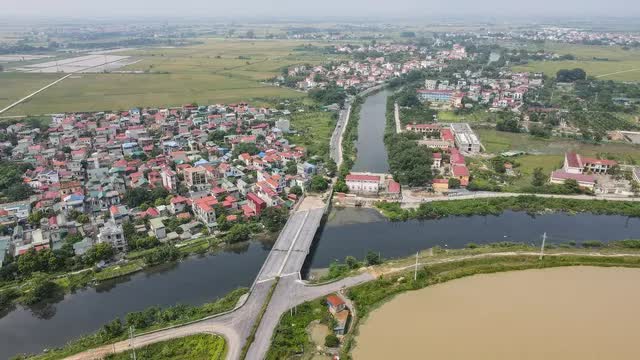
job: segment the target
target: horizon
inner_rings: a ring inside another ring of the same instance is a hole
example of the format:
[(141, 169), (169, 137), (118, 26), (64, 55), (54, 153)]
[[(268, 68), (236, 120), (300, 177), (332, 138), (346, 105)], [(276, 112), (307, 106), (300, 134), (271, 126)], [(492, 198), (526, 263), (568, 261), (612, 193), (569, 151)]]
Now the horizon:
[(601, 1), (589, 0), (584, 1), (572, 0), (559, 2), (551, 0), (541, 0), (530, 3), (516, 3), (504, 0), (492, 0), (480, 4), (471, 0), (459, 0), (455, 9), (449, 6), (443, 7), (439, 1), (401, 0), (392, 2), (376, 0), (354, 0), (347, 2), (329, 0), (322, 2), (322, 6), (289, 0), (275, 0), (271, 2), (265, 2), (254, 0), (241, 0), (234, 2), (209, 2), (205, 0), (185, 0), (178, 2), (163, 0), (152, 1), (146, 0), (112, 0), (106, 6), (79, 0), (62, 0), (55, 2), (47, 0), (9, 0), (3, 9), (4, 17), (28, 17), (46, 19), (56, 18), (73, 19), (81, 17), (104, 18), (147, 18), (160, 17), (168, 19), (175, 18), (209, 18), (242, 20), (254, 18), (315, 19), (326, 18), (323, 20), (352, 19), (374, 20), (391, 19), (410, 19), (415, 20), (424, 18), (443, 17), (464, 19), (469, 18), (519, 19), (544, 18), (548, 19), (597, 17), (630, 19), (640, 17), (640, 3), (630, 3), (624, 0), (612, 0), (606, 3), (606, 8)]

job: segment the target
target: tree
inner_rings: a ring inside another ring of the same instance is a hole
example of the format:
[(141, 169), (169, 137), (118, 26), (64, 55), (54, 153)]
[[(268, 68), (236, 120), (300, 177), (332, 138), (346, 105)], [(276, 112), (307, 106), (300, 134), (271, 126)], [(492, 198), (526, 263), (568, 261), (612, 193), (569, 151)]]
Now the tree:
[(331, 333), (332, 334), (328, 334), (325, 338), (325, 346), (330, 348), (334, 348), (339, 346), (340, 343), (338, 338), (335, 334)]
[(287, 221), (288, 215), (287, 210), (282, 208), (276, 207), (269, 207), (262, 212), (261, 217), (262, 222), (268, 231), (275, 232), (280, 231)]
[(256, 145), (255, 143), (251, 143), (247, 142), (248, 143), (240, 143), (234, 146), (233, 152), (233, 156), (236, 157), (241, 154), (246, 153), (250, 155), (255, 155), (259, 153), (260, 151)]
[(245, 224), (234, 224), (230, 229), (228, 233), (224, 237), (224, 241), (229, 244), (247, 241), (250, 239), (250, 231), (249, 227)]
[(23, 300), (25, 304), (29, 305), (33, 305), (42, 301), (53, 297), (60, 289), (59, 285), (52, 281), (47, 275), (38, 273), (34, 275), (32, 280), (33, 288), (23, 296)]
[(113, 339), (123, 334), (125, 330), (120, 319), (116, 317), (116, 319), (106, 324), (101, 328), (100, 333), (104, 340)]
[(637, 181), (633, 180), (632, 182), (631, 180), (631, 191), (632, 191), (634, 196), (638, 196), (640, 193), (640, 183)]
[(340, 179), (338, 180), (337, 180), (335, 185), (334, 186), (334, 190), (337, 192), (348, 193), (349, 191), (349, 189), (345, 181), (341, 179)]
[(541, 167), (534, 168), (532, 180), (531, 182), (533, 186), (538, 187), (543, 186), (547, 181), (547, 177), (546, 175)]
[(115, 251), (110, 243), (98, 243), (89, 249), (84, 256), (85, 256), (85, 263), (92, 265), (96, 264), (100, 261), (105, 261), (111, 259), (115, 255)]
[(345, 262), (347, 266), (351, 269), (356, 269), (360, 267), (360, 264), (355, 257), (351, 256), (347, 256), (346, 258), (345, 256)]
[(556, 80), (559, 82), (574, 82), (580, 80), (586, 80), (586, 72), (582, 69), (576, 68), (571, 70), (563, 69), (559, 70), (556, 74)]
[(578, 183), (575, 179), (566, 179), (564, 182), (563, 186), (569, 194), (570, 193), (580, 193), (582, 192), (580, 187)]
[(297, 163), (293, 161), (289, 161), (286, 166), (286, 168), (285, 173), (288, 175), (296, 175), (298, 170), (297, 165)]
[(327, 173), (328, 176), (334, 176), (337, 171), (337, 165), (333, 159), (329, 159), (329, 160), (325, 162), (325, 169)]
[(451, 189), (456, 189), (460, 188), (461, 184), (460, 180), (457, 178), (456, 178), (453, 177), (448, 179), (448, 187)]
[(216, 142), (220, 142), (224, 141), (224, 137), (227, 135), (225, 131), (220, 130), (216, 130), (216, 131), (209, 133), (208, 138), (209, 141)]
[(368, 267), (369, 266), (376, 265), (381, 263), (381, 258), (379, 254), (375, 252), (371, 251), (368, 251), (367, 255), (366, 253), (365, 261)]
[(325, 178), (319, 175), (316, 175), (312, 177), (310, 186), (311, 190), (317, 192), (322, 192), (328, 189), (328, 183)]
[(496, 128), (498, 131), (509, 132), (518, 133), (521, 131), (519, 123), (517, 119), (513, 118), (510, 119), (500, 120), (496, 123)]
[(294, 194), (297, 196), (301, 196), (303, 193), (303, 191), (301, 187), (297, 185), (295, 185), (290, 188), (289, 193)]

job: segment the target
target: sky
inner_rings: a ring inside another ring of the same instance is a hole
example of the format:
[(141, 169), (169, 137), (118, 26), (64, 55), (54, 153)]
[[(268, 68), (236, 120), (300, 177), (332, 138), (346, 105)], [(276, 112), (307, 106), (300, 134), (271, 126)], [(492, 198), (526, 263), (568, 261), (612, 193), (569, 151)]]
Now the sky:
[(325, 17), (329, 21), (334, 17), (346, 17), (365, 18), (369, 16), (378, 18), (389, 17), (404, 17), (408, 18), (431, 17), (440, 15), (481, 16), (516, 17), (520, 18), (532, 16), (567, 17), (593, 16), (636, 17), (640, 16), (640, 0), (496, 0), (322, 0), (318, 1), (306, 0), (116, 0), (0, 0), (3, 15), (12, 15), (47, 17), (89, 17), (135, 16), (146, 17), (151, 16), (174, 17), (258, 17), (262, 16), (275, 17)]

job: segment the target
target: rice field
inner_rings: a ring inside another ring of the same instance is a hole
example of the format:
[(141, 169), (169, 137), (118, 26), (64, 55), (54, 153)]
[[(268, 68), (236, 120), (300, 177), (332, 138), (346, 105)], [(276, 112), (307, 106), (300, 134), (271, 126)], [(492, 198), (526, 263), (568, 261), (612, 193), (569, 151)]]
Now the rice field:
[[(78, 73), (3, 114), (7, 116), (18, 115), (34, 115), (62, 112), (116, 110), (148, 106), (175, 106), (190, 102), (211, 103), (262, 100), (276, 98), (303, 98), (304, 93), (288, 89), (270, 86), (261, 82), (279, 75), (282, 68), (296, 64), (318, 64), (339, 57), (294, 49), (308, 42), (282, 40), (252, 40), (198, 39), (202, 44), (183, 47), (167, 47), (127, 49), (107, 54), (86, 56), (100, 58), (123, 57), (124, 61), (136, 61), (134, 63), (106, 73)], [(58, 78), (60, 74), (2, 73), (0, 77), (0, 105), (13, 102)], [(57, 67), (62, 62), (68, 66), (77, 65), (72, 58), (58, 61)], [(315, 43), (321, 47), (329, 44)]]

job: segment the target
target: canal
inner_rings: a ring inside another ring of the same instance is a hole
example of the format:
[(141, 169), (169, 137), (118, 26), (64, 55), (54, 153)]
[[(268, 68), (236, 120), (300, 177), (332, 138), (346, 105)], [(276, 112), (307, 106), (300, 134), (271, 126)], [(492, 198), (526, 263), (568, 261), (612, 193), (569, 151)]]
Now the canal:
[(387, 173), (389, 169), (387, 154), (384, 142), (384, 135), (386, 124), (386, 105), (388, 96), (393, 93), (387, 90), (383, 90), (366, 98), (364, 103), (361, 108), (358, 126), (358, 139), (356, 143), (357, 153), (357, 157), (352, 170), (358, 172)]
[[(38, 309), (17, 308), (0, 319), (0, 358), (5, 359), (19, 353), (34, 353), (63, 344), (82, 335), (96, 331), (101, 325), (117, 317), (155, 305), (163, 307), (179, 303), (201, 304), (223, 295), (238, 287), (251, 285), (271, 247), (269, 243), (253, 242), (208, 256), (193, 257), (174, 265), (136, 274), (124, 279), (104, 284), (97, 288), (87, 288), (66, 296), (60, 302)], [(334, 210), (318, 234), (305, 268), (325, 268), (334, 260), (342, 261), (347, 254), (362, 259), (368, 250), (378, 252), (385, 258), (401, 257), (435, 246), (460, 248), (471, 242), (479, 244), (503, 241), (509, 241), (539, 244), (542, 233), (547, 231), (549, 243), (592, 240), (610, 241), (640, 237), (640, 218), (583, 214), (570, 215), (559, 213), (534, 216), (518, 212), (506, 212), (499, 216), (451, 217), (437, 220), (398, 222), (390, 222), (373, 209), (346, 208)]]

